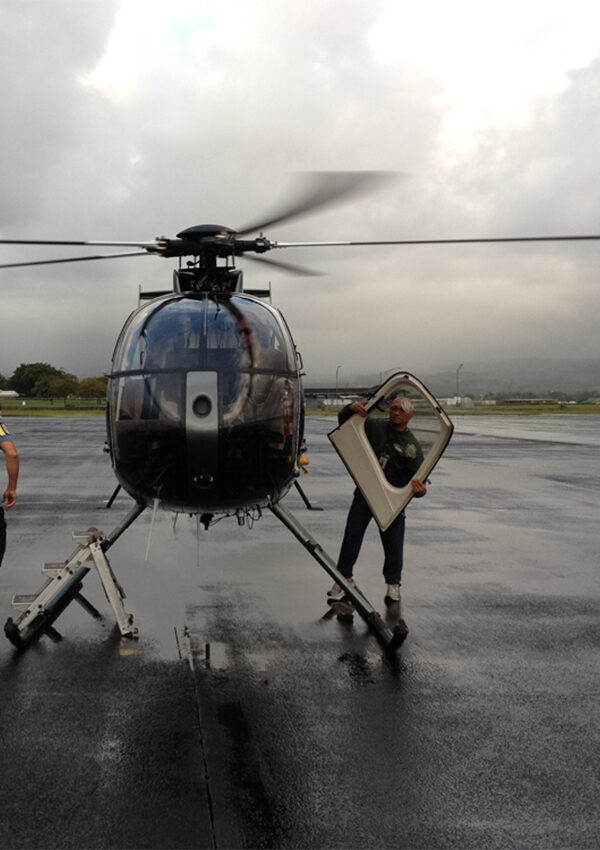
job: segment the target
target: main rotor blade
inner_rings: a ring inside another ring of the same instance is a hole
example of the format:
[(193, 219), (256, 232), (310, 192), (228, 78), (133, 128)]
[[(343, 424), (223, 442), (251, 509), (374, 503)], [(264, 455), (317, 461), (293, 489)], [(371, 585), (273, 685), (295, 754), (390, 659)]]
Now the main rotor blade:
[(31, 245), (72, 246), (114, 247), (134, 247), (143, 248), (147, 250), (160, 250), (161, 244), (156, 240), (145, 242), (130, 242), (90, 241), (77, 241), (71, 240), (67, 241), (57, 240), (31, 240), (9, 239), (0, 239), (0, 244)]
[(49, 260), (35, 261), (4, 264), (0, 264), (0, 269), (56, 264), (95, 260), (99, 260), (124, 257), (137, 256), (151, 256), (146, 250), (141, 252), (132, 252), (80, 257)]
[(590, 235), (562, 235), (540, 236), (506, 237), (462, 238), (440, 239), (400, 240), (352, 241), (310, 242), (284, 242), (270, 241), (270, 248), (307, 247), (366, 246), (395, 245), (430, 245), (453, 244), (520, 243), (537, 242), (576, 241), (589, 241), (600, 240), (600, 234), (592, 234)]
[(253, 222), (237, 231), (236, 235), (240, 236), (261, 231), (276, 224), (286, 222), (322, 208), (337, 201), (350, 196), (372, 190), (395, 176), (390, 172), (343, 172), (311, 172), (300, 176), (305, 178), (305, 184), (294, 201), (287, 204), (267, 218)]
[(296, 276), (321, 276), (325, 274), (324, 272), (313, 270), (302, 266), (286, 263), (279, 261), (255, 256), (248, 254), (244, 254), (242, 259), (257, 263), (270, 266)]

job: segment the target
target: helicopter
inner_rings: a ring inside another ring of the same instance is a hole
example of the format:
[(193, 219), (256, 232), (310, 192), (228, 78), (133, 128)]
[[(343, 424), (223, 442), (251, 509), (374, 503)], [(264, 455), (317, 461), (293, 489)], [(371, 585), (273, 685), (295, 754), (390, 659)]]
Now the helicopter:
[[(138, 636), (132, 616), (123, 609), (123, 593), (105, 556), (109, 548), (146, 508), (196, 515), (207, 529), (217, 515), (235, 516), (240, 526), (269, 508), (345, 591), (355, 608), (387, 648), (395, 651), (407, 635), (404, 621), (391, 630), (364, 596), (338, 573), (335, 562), (280, 502), (297, 481), (305, 462), (303, 363), (283, 314), (264, 299), (270, 290), (246, 289), (236, 258), (252, 259), (294, 274), (311, 274), (308, 270), (262, 256), (270, 251), (290, 248), (545, 241), (596, 239), (600, 236), (556, 236), (454, 239), (312, 242), (276, 242), (262, 235), (264, 230), (375, 187), (390, 176), (381, 172), (317, 172), (300, 196), (277, 213), (236, 230), (221, 225), (205, 224), (185, 228), (173, 238), (159, 237), (151, 241), (117, 242), (0, 239), (6, 245), (84, 246), (135, 250), (0, 265), (0, 269), (149, 255), (179, 260), (170, 290), (140, 293), (140, 304), (124, 323), (114, 350), (107, 391), (107, 447), (118, 484), (135, 502), (126, 519), (105, 537), (95, 530), (75, 538), (79, 545), (69, 559), (48, 569), (47, 582), (39, 593), (13, 604), (23, 612), (16, 623), (9, 618), (4, 633), (20, 649), (43, 633), (52, 634), (54, 620), (73, 598), (97, 614), (81, 593), (82, 580), (92, 565), (96, 566), (123, 636)], [(428, 475), (449, 441), (453, 428), (438, 403), (415, 377), (406, 373), (394, 376), (371, 397), (375, 408), (399, 392), (412, 392), (430, 420), (434, 418), (436, 434), (426, 459)], [(359, 433), (352, 438), (352, 450), (341, 457), (354, 477), (352, 456), (363, 450), (359, 466), (368, 467), (373, 460)], [(388, 519), (406, 504), (411, 495), (403, 492), (386, 504)], [(371, 493), (383, 483), (372, 476)]]

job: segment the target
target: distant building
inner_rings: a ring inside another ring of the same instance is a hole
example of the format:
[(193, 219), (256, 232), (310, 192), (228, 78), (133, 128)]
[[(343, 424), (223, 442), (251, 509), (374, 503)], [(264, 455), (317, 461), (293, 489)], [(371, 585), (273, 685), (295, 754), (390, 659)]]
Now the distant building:
[(337, 397), (327, 397), (317, 398), (316, 402), (319, 409), (325, 409), (332, 408), (339, 409), (353, 402), (360, 400), (360, 397), (353, 395), (350, 396), (346, 395), (340, 395)]
[(502, 403), (506, 405), (555, 405), (558, 403), (557, 399), (551, 398), (507, 398)]
[(471, 408), (475, 406), (473, 399), (471, 397), (467, 397), (453, 396), (455, 397), (450, 397), (443, 400), (443, 404), (448, 407), (454, 407)]

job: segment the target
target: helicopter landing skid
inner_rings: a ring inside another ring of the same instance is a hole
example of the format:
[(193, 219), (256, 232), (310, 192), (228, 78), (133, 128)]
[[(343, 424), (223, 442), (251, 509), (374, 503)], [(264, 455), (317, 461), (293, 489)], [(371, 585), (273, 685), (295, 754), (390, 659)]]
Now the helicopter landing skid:
[(279, 503), (270, 505), (270, 509), (291, 532), (331, 577), (345, 592), (344, 603), (350, 603), (377, 637), (388, 652), (394, 653), (404, 641), (408, 632), (406, 625), (402, 619), (393, 629), (385, 625), (384, 621), (368, 600), (357, 587), (349, 583), (347, 579), (339, 573), (334, 561), (291, 513)]
[(124, 522), (106, 538), (94, 527), (83, 534), (72, 536), (78, 546), (65, 563), (48, 563), (43, 565), (42, 572), (47, 580), (36, 594), (18, 594), (13, 597), (12, 606), (22, 612), (17, 620), (8, 617), (4, 630), (8, 640), (19, 649), (23, 649), (44, 634), (56, 641), (62, 638), (54, 628), (53, 623), (72, 601), (76, 601), (92, 616), (100, 620), (101, 614), (81, 593), (83, 580), (93, 567), (97, 570), (106, 596), (113, 610), (121, 636), (136, 638), (139, 630), (133, 624), (133, 615), (126, 612), (123, 603), (125, 595), (113, 572), (105, 552), (144, 509), (142, 505), (136, 505)]

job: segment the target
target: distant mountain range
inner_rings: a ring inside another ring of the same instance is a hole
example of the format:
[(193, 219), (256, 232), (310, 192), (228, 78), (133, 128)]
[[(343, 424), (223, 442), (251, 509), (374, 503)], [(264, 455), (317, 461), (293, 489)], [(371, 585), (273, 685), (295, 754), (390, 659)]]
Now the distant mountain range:
[[(570, 359), (566, 360), (538, 358), (520, 358), (511, 360), (466, 364), (459, 371), (459, 395), (481, 397), (487, 394), (512, 396), (525, 394), (532, 397), (546, 397), (555, 392), (570, 395), (586, 394), (600, 397), (600, 358), (590, 359)], [(442, 397), (455, 396), (457, 383), (456, 368), (417, 375), (434, 395)], [(379, 375), (371, 374), (344, 381), (344, 385), (369, 387), (380, 384)], [(315, 386), (322, 382), (311, 382), (309, 375), (305, 383)]]
[[(477, 364), (470, 368), (467, 364), (459, 370), (459, 394), (465, 396), (482, 396), (487, 393), (512, 395), (517, 393), (538, 397), (544, 397), (555, 393), (600, 395), (600, 359), (555, 360), (540, 358), (529, 358)], [(442, 371), (424, 376), (422, 379), (435, 395), (456, 395), (456, 370)]]

